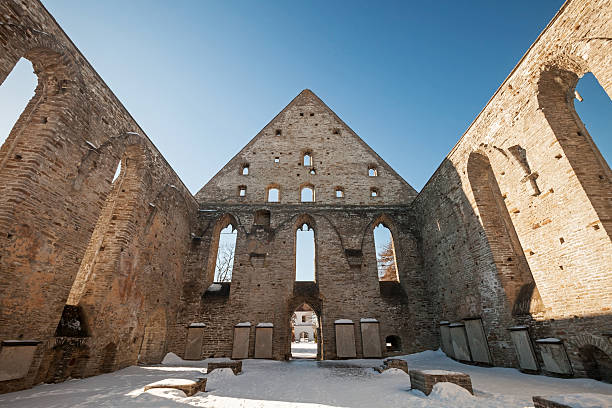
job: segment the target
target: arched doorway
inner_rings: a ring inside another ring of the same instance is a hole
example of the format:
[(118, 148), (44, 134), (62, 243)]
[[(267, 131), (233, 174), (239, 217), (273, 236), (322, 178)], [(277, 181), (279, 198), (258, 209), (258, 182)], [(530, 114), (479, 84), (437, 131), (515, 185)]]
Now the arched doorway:
[(292, 359), (317, 359), (321, 357), (321, 333), (320, 320), (318, 315), (308, 303), (303, 303), (292, 312), (290, 323), (291, 332), (290, 337), (290, 350)]
[(599, 381), (603, 381), (608, 383), (612, 383), (612, 359), (603, 351), (597, 347), (592, 345), (585, 345), (579, 349), (579, 355), (582, 361), (585, 372), (588, 377)]

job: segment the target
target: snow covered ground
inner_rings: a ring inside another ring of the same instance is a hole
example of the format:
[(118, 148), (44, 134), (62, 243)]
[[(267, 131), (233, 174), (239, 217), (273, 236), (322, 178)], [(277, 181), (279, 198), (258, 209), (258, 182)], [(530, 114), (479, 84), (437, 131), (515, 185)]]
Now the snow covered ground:
[(316, 358), (317, 352), (317, 343), (313, 343), (303, 342), (297, 343), (291, 342), (291, 350), (292, 358)]
[(475, 397), (463, 389), (448, 383), (438, 385), (429, 397), (417, 391), (411, 391), (409, 378), (404, 372), (394, 369), (379, 374), (370, 368), (380, 364), (382, 360), (355, 360), (333, 361), (294, 360), (287, 362), (264, 360), (244, 360), (242, 374), (235, 377), (229, 369), (215, 370), (208, 377), (207, 392), (188, 397), (178, 390), (153, 389), (144, 393), (143, 386), (156, 381), (175, 378), (195, 379), (205, 375), (207, 361), (187, 362), (169, 353), (162, 365), (140, 367), (134, 366), (115, 372), (85, 379), (71, 380), (58, 384), (39, 385), (29, 390), (0, 395), (1, 407), (166, 407), (272, 407), (276, 408), (373, 407), (533, 407), (531, 395), (546, 395), (588, 393), (597, 406), (612, 407), (612, 385), (586, 379), (561, 379), (523, 374), (514, 369), (477, 367), (457, 363), (438, 351), (429, 351), (403, 357), (411, 368), (458, 371), (470, 374), (475, 392)]

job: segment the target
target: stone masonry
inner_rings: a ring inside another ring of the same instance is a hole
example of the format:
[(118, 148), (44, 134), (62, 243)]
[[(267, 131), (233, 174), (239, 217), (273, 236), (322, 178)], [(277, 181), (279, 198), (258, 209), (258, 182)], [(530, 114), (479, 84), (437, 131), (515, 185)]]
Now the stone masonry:
[[(525, 325), (531, 338), (557, 337), (567, 351), (575, 377), (609, 378), (612, 343), (610, 339), (612, 292), (612, 173), (573, 108), (574, 89), (581, 76), (591, 71), (612, 98), (612, 3), (608, 0), (568, 0), (520, 61), (423, 188), (418, 193), (311, 91), (304, 90), (193, 197), (147, 136), (38, 0), (5, 0), (0, 2), (0, 85), (21, 57), (31, 60), (39, 80), (36, 92), (0, 149), (0, 340), (5, 348), (21, 342), (36, 350), (21, 359), (28, 374), (0, 381), (0, 393), (23, 389), (41, 383), (95, 375), (138, 363), (159, 363), (168, 351), (184, 356), (189, 325), (202, 327), (201, 358), (231, 356), (235, 324), (250, 321), (249, 358), (254, 356), (256, 324), (273, 323), (272, 357), (279, 360), (290, 357), (291, 314), (305, 302), (316, 312), (320, 327), (318, 358), (336, 359), (335, 320), (353, 321), (357, 358), (362, 357), (360, 318), (378, 320), (383, 354), (388, 336), (400, 340), (402, 354), (440, 347), (439, 322), (480, 318), (493, 365), (518, 367), (509, 328)], [(232, 280), (211, 292), (220, 231), (229, 225), (238, 230)], [(399, 281), (378, 281), (373, 228), (382, 223), (392, 232)], [(315, 281), (295, 282), (296, 230), (306, 223), (315, 233)], [(314, 202), (301, 202), (302, 188), (314, 190)], [(268, 201), (269, 190), (278, 191), (278, 201)], [(534, 342), (538, 365), (542, 366), (540, 351)], [(115, 181), (112, 177), (119, 163), (122, 171)]]

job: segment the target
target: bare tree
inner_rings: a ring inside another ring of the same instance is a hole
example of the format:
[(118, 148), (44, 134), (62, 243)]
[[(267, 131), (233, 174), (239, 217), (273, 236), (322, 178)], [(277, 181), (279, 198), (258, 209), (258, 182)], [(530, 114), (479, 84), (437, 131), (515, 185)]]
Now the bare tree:
[(215, 270), (215, 282), (230, 282), (231, 280), (234, 258), (235, 249), (234, 245), (227, 243), (220, 243), (217, 258)]
[(379, 279), (383, 281), (397, 281), (398, 279), (397, 271), (396, 267), (394, 246), (392, 241), (388, 241), (378, 255), (377, 262)]

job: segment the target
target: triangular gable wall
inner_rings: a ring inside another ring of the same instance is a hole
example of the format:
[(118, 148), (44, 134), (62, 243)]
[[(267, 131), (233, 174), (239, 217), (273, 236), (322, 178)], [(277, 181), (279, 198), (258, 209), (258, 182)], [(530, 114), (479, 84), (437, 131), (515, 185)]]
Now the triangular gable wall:
[[(300, 190), (305, 185), (315, 186), (315, 203), (341, 205), (405, 205), (410, 203), (418, 193), (405, 181), (333, 112), (325, 103), (309, 90), (304, 90), (295, 98), (234, 157), (195, 195), (199, 203), (227, 203), (260, 204), (266, 203), (268, 187), (280, 188), (280, 204), (297, 204), (301, 202)], [(312, 165), (304, 167), (303, 155), (308, 152), (312, 157)], [(369, 176), (369, 167), (376, 167), (377, 177)], [(339, 198), (335, 192), (341, 188), (344, 196)], [(246, 194), (241, 198), (240, 189), (246, 187)], [(248, 165), (248, 175), (243, 175), (243, 167)], [(372, 197), (372, 189), (377, 190), (377, 197)]]

